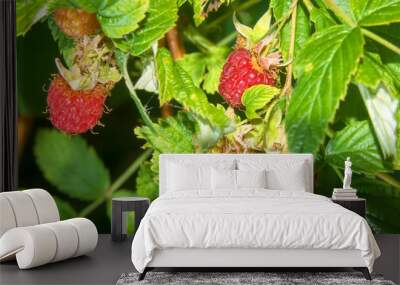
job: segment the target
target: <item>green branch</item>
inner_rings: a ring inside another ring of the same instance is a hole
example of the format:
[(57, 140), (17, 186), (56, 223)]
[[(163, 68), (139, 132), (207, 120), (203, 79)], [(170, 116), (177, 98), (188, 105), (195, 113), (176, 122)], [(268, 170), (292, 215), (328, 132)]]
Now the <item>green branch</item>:
[(229, 34), (220, 40), (216, 45), (218, 46), (222, 46), (226, 45), (235, 40), (237, 36), (237, 32), (235, 32), (237, 31), (233, 32)]
[[(325, 0), (325, 2), (326, 6), (334, 12), (342, 21), (348, 25), (353, 27), (357, 25), (356, 24), (351, 17), (346, 14), (333, 0)], [(378, 35), (364, 28), (361, 28), (362, 34), (379, 43), (389, 49), (398, 54), (400, 54), (400, 48)]]
[(127, 66), (128, 62), (129, 55), (124, 56), (123, 67), (123, 76), (125, 80), (126, 85), (129, 91), (130, 95), (134, 102), (138, 110), (141, 117), (146, 125), (154, 132), (155, 132), (154, 125), (153, 127), (153, 123), (151, 120), (139, 98), (136, 92), (129, 75)]
[(282, 15), (279, 20), (278, 20), (271, 26), (269, 30), (265, 36), (266, 36), (275, 32), (278, 33), (283, 28), (286, 23), (292, 16), (294, 10), (297, 9), (298, 0), (294, 0), (291, 4), (290, 8), (289, 9), (286, 14)]
[(376, 177), (384, 181), (388, 184), (398, 189), (400, 189), (400, 182), (393, 177), (386, 173), (380, 173), (376, 174)]
[(362, 28), (361, 30), (364, 35), (377, 42), (389, 49), (396, 53), (400, 55), (400, 48), (396, 46), (390, 42), (376, 34), (366, 29)]
[(81, 211), (78, 216), (80, 217), (84, 217), (91, 213), (94, 210), (103, 203), (106, 199), (110, 199), (112, 197), (112, 193), (117, 190), (136, 172), (143, 162), (147, 160), (147, 159), (151, 154), (153, 150), (149, 149), (144, 152), (135, 160), (133, 162), (111, 185), (104, 193), (104, 195), (95, 200)]
[(311, 13), (311, 12), (314, 8), (314, 6), (311, 0), (303, 0), (303, 4), (304, 4), (309, 13)]
[(290, 44), (288, 54), (288, 59), (290, 62), (288, 65), (286, 78), (284, 86), (281, 92), (281, 95), (285, 95), (287, 96), (286, 101), (286, 112), (287, 114), (290, 97), (292, 90), (292, 84), (293, 62), (295, 45), (296, 33), (297, 10), (297, 2), (296, 4), (293, 8), (291, 16), (291, 25)]
[(147, 160), (147, 159), (151, 154), (153, 150), (152, 149), (148, 149), (142, 153), (122, 174), (116, 179), (110, 187), (110, 192), (113, 192), (120, 188), (131, 175), (133, 175), (143, 162)]
[(329, 9), (333, 11), (335, 15), (339, 17), (344, 23), (352, 27), (356, 25), (356, 24), (351, 17), (350, 17), (332, 0), (324, 0), (325, 4)]
[(340, 179), (341, 180), (345, 179), (344, 178), (342, 172), (340, 171), (339, 170), (336, 166), (330, 165), (336, 174)]
[(192, 26), (188, 26), (188, 27), (184, 32), (184, 36), (191, 42), (199, 47), (205, 52), (209, 52), (215, 45), (215, 44), (202, 35), (199, 31)]

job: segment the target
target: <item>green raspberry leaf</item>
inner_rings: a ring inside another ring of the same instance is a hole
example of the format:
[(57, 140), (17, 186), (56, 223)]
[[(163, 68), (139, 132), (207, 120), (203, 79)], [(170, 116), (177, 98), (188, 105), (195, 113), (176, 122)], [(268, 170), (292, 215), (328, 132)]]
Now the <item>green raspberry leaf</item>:
[(400, 0), (352, 0), (351, 3), (352, 9), (356, 19), (359, 25), (364, 26), (372, 26), (385, 25), (391, 23), (400, 22)]
[(400, 216), (400, 194), (399, 190), (383, 181), (378, 179), (363, 177), (353, 177), (352, 186), (357, 188), (357, 196), (368, 199), (366, 216), (368, 223), (376, 234), (384, 233), (387, 234), (390, 233), (396, 233), (400, 232), (400, 222), (399, 224)]
[(149, 127), (145, 126), (135, 128), (135, 134), (140, 138), (144, 139), (148, 143), (144, 146), (153, 148), (160, 153), (193, 153), (194, 151), (192, 135), (193, 131), (187, 120), (183, 114), (179, 113), (176, 117), (168, 117), (165, 119), (160, 120), (159, 124), (154, 124), (155, 131), (151, 130)]
[[(396, 145), (396, 156), (393, 162), (394, 169), (399, 170), (400, 170), (400, 126), (398, 123), (396, 131), (396, 140), (397, 138)], [(400, 108), (398, 108), (395, 115), (397, 123), (398, 122), (400, 122)]]
[(72, 67), (73, 63), (73, 54), (75, 46), (74, 40), (65, 35), (58, 27), (51, 16), (48, 19), (48, 25), (52, 35), (53, 39), (57, 42), (59, 50), (63, 57), (65, 62), (68, 67)]
[(57, 197), (53, 196), (54, 199), (56, 203), (58, 210), (60, 214), (60, 219), (63, 220), (64, 220), (77, 217), (78, 215), (77, 211), (67, 202)]
[(381, 148), (384, 158), (392, 157), (396, 157), (396, 130), (397, 126), (396, 113), (399, 103), (397, 96), (398, 92), (395, 87), (394, 80), (383, 64), (378, 54), (366, 53), (359, 67), (355, 78), (363, 100), (367, 110)]
[(178, 8), (175, 0), (150, 0), (150, 4), (147, 18), (140, 24), (140, 28), (136, 31), (128, 35), (123, 39), (114, 41), (118, 48), (135, 56), (140, 55), (151, 47), (152, 44), (164, 36), (168, 31), (174, 27), (178, 17)]
[(325, 153), (327, 162), (332, 165), (339, 168), (344, 168), (344, 162), (347, 157), (351, 157), (353, 170), (356, 172), (371, 174), (386, 170), (384, 163), (380, 154), (379, 146), (375, 140), (373, 131), (368, 122), (369, 121), (353, 121), (346, 127), (340, 131), (331, 139), (326, 147)]
[(17, 17), (16, 22), (16, 35), (18, 36), (25, 35), (30, 29), (33, 25), (48, 15), (48, 7), (47, 0), (18, 0), (16, 3), (16, 13)]
[(193, 52), (195, 53), (186, 54), (181, 58), (176, 61), (181, 68), (183, 69), (191, 76), (193, 83), (196, 87), (200, 87), (200, 84), (203, 82), (206, 69), (206, 59), (203, 53), (199, 52)]
[(382, 82), (393, 91), (393, 95), (395, 92), (395, 80), (392, 76), (387, 70), (384, 64), (383, 64), (379, 55), (371, 52), (366, 52), (358, 68), (357, 73), (354, 80), (367, 86), (373, 89), (377, 88), (380, 83)]
[(115, 3), (115, 0), (110, 1), (106, 0), (58, 0), (56, 1), (50, 1), (49, 5), (52, 10), (54, 9), (66, 7), (71, 8), (78, 8), (83, 10), (89, 13), (95, 13), (102, 9), (103, 8), (110, 2), (114, 1)]
[(97, 18), (101, 25), (103, 31), (108, 37), (113, 38), (121, 38), (125, 35), (136, 30), (139, 26), (139, 22), (144, 19), (146, 13), (149, 8), (149, 0), (115, 0), (110, 2), (109, 2), (107, 6), (101, 9), (97, 13)]
[(384, 85), (380, 85), (375, 89), (368, 88), (363, 84), (359, 82), (358, 86), (367, 109), (378, 140), (383, 154), (384, 158), (391, 157), (395, 157), (397, 152), (396, 145), (397, 140), (396, 135), (397, 122), (395, 116), (395, 114), (399, 104), (398, 99), (390, 95), (387, 89)]
[(242, 103), (246, 109), (246, 115), (249, 119), (253, 119), (261, 117), (255, 112), (265, 107), (280, 91), (279, 89), (269, 85), (259, 84), (261, 85), (256, 85), (249, 88), (245, 90), (241, 99)]
[(229, 49), (222, 47), (216, 47), (210, 49), (209, 53), (205, 54), (206, 66), (206, 71), (204, 75), (204, 81), (202, 86), (205, 91), (210, 94), (216, 93), (218, 90), (220, 78), (224, 65), (226, 61), (226, 58), (229, 52)]
[(226, 57), (229, 51), (226, 47), (210, 47), (209, 51), (202, 53), (198, 52), (187, 54), (176, 62), (191, 76), (192, 80), (196, 87), (202, 86), (203, 90), (210, 94), (214, 94), (218, 91), (219, 81), (222, 70), (226, 60)]
[(151, 200), (153, 200), (158, 197), (159, 192), (158, 175), (155, 174), (151, 169), (151, 163), (147, 162), (143, 164), (142, 164), (139, 170), (138, 175), (136, 179), (136, 191), (139, 196), (148, 198)]
[[(395, 84), (400, 90), (400, 55), (380, 44), (375, 42), (369, 41), (368, 44), (374, 52), (378, 52), (383, 64), (384, 64), (385, 68), (391, 75), (395, 82)], [(396, 46), (400, 46), (400, 23), (396, 23), (385, 26), (374, 27), (368, 28), (373, 32), (391, 42)]]
[(316, 0), (321, 3), (319, 3), (320, 7), (326, 7), (331, 10), (332, 14), (333, 14), (344, 24), (355, 26), (356, 22), (356, 20), (353, 12), (351, 0), (350, 1), (346, 0), (332, 0), (328, 1), (324, 0)]
[[(310, 36), (311, 33), (310, 28), (310, 22), (306, 12), (306, 8), (302, 4), (298, 4), (297, 9), (296, 24), (295, 39), (295, 43), (294, 56), (296, 57), (303, 47)], [(291, 25), (291, 21), (289, 18), (285, 23), (280, 33), (280, 50), (284, 59), (288, 61), (288, 53), (290, 45)], [(290, 10), (292, 4), (292, 0), (272, 0), (271, 5), (275, 19), (278, 20), (282, 19)]]
[(172, 99), (174, 99), (180, 103), (185, 108), (212, 124), (221, 129), (231, 129), (231, 121), (225, 114), (225, 109), (220, 105), (214, 105), (209, 102), (205, 93), (199, 88), (195, 86), (189, 74), (178, 64), (174, 62), (168, 50), (163, 48), (158, 51), (156, 58), (156, 66), (159, 84), (159, 88), (160, 106)]
[(320, 31), (331, 26), (336, 24), (335, 20), (332, 17), (325, 9), (321, 8), (313, 8), (310, 13), (310, 20), (314, 23), (316, 31)]
[(88, 146), (86, 142), (80, 136), (68, 136), (55, 130), (41, 129), (37, 134), (34, 147), (34, 152), (37, 164), (43, 173), (44, 177), (61, 192), (73, 198), (84, 200), (94, 200), (103, 195), (110, 185), (110, 176), (108, 171), (98, 156), (93, 148)]
[(352, 76), (356, 69), (359, 60), (362, 55), (364, 42), (359, 28), (352, 28), (342, 25), (336, 25), (315, 34), (310, 39), (296, 60), (295, 68), (299, 78), (294, 89), (290, 102), (286, 119), (286, 131), (288, 138), (289, 151), (294, 152), (305, 152), (316, 153), (320, 145), (323, 141), (328, 124), (332, 121), (341, 100), (345, 98), (348, 85)]

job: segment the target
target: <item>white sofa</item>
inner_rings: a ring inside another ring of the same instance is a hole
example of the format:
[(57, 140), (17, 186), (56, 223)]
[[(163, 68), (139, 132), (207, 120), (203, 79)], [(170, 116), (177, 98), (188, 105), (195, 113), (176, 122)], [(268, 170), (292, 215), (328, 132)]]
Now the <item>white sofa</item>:
[(77, 218), (61, 221), (56, 203), (49, 193), (42, 189), (31, 189), (23, 191), (4, 192), (0, 193), (0, 262), (16, 259), (20, 269), (26, 269), (78, 256), (83, 255), (95, 249), (98, 239), (98, 235), (96, 227), (90, 220), (83, 218)]

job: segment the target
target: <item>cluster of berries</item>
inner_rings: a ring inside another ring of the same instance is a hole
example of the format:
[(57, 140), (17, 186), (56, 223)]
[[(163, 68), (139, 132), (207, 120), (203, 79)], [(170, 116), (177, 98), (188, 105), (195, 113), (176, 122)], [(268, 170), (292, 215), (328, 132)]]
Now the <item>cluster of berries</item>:
[(51, 122), (53, 126), (62, 131), (69, 134), (80, 134), (92, 129), (101, 122), (99, 122), (104, 112), (105, 101), (107, 96), (114, 85), (120, 78), (120, 74), (116, 66), (112, 50), (104, 37), (99, 33), (100, 29), (100, 25), (96, 18), (96, 15), (78, 9), (66, 8), (55, 10), (52, 16), (59, 29), (68, 37), (72, 38), (75, 43), (75, 48), (72, 57), (72, 65), (68, 68), (64, 67), (60, 60), (56, 58), (56, 63), (59, 73), (54, 75), (48, 90), (47, 104)]

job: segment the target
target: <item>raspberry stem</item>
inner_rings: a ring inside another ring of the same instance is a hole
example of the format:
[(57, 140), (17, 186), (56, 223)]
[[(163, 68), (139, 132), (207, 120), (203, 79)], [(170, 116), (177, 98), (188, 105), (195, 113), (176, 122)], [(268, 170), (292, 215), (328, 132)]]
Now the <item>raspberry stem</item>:
[(400, 189), (400, 182), (392, 176), (386, 173), (377, 173), (375, 176), (380, 179), (384, 181), (390, 185), (394, 186), (395, 188)]
[(288, 58), (290, 62), (287, 67), (287, 74), (284, 86), (281, 92), (281, 96), (283, 95), (287, 95), (286, 105), (286, 109), (287, 109), (292, 89), (292, 76), (293, 62), (292, 60), (294, 56), (295, 40), (296, 30), (297, 8), (297, 2), (296, 4), (293, 8), (291, 16), (291, 25), (290, 44), (288, 54)]
[(277, 21), (273, 24), (269, 30), (269, 31), (266, 36), (274, 32), (278, 33), (283, 27), (288, 19), (291, 17), (294, 9), (297, 8), (298, 0), (294, 0), (291, 5), (289, 11), (284, 15)]
[(335, 15), (339, 17), (343, 22), (351, 27), (354, 27), (356, 24), (353, 19), (346, 14), (333, 0), (325, 0), (325, 4), (329, 9), (333, 11)]
[(104, 193), (104, 195), (95, 200), (81, 211), (78, 216), (81, 217), (85, 217), (89, 214), (104, 202), (108, 198), (112, 198), (112, 193), (120, 188), (138, 169), (142, 164), (152, 153), (152, 149), (148, 149), (132, 162), (130, 166), (118, 177)]
[(215, 44), (206, 38), (197, 31), (193, 26), (190, 26), (185, 30), (184, 35), (189, 41), (196, 45), (202, 50), (205, 52), (209, 52), (215, 45)]
[(400, 48), (396, 46), (390, 42), (376, 34), (368, 30), (363, 28), (362, 30), (361, 28), (362, 33), (366, 36), (379, 43), (387, 48), (400, 55)]
[[(185, 49), (183, 43), (183, 42), (178, 29), (176, 25), (175, 27), (170, 30), (165, 36), (168, 47), (171, 52), (173, 59), (176, 60), (184, 57), (185, 53)], [(161, 106), (161, 113), (163, 118), (168, 117), (173, 115), (173, 111), (172, 106), (168, 101)]]
[(166, 35), (166, 38), (169, 50), (170, 50), (174, 60), (176, 60), (183, 57), (185, 53), (185, 50), (180, 37), (179, 34), (177, 27), (176, 26), (170, 30)]
[(154, 133), (156, 132), (154, 128), (153, 123), (150, 118), (146, 111), (137, 94), (131, 80), (129, 75), (128, 72), (127, 65), (129, 56), (128, 54), (124, 56), (123, 65), (123, 76), (125, 80), (126, 85), (133, 100), (138, 110), (140, 115), (142, 118), (144, 122)]

